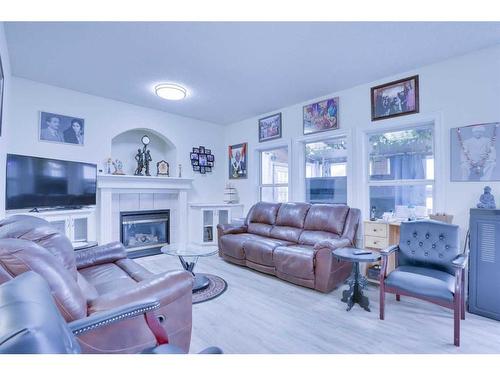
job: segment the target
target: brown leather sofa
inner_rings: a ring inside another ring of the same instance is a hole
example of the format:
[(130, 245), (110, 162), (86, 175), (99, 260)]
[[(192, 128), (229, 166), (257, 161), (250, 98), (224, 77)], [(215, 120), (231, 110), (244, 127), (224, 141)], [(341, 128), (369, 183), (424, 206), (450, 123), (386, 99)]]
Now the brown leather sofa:
[(330, 292), (345, 280), (350, 275), (352, 264), (337, 260), (332, 254), (332, 250), (341, 247), (354, 246), (356, 233), (360, 218), (360, 210), (343, 205), (296, 203), (273, 203), (259, 202), (251, 208), (243, 225), (218, 225), (219, 255), (225, 260), (276, 276), (287, 281), (323, 292)]
[(114, 243), (75, 252), (69, 239), (55, 229), (46, 221), (40, 218), (26, 215), (16, 215), (0, 221), (0, 285), (27, 271), (34, 271), (43, 277), (49, 284), (56, 304), (66, 321), (70, 322), (147, 299), (159, 300), (161, 307), (154, 311), (154, 321), (147, 321), (143, 315), (98, 328), (78, 337), (79, 343), (84, 353), (138, 353), (157, 344), (158, 320), (168, 334), (169, 342), (178, 346), (187, 352), (190, 344), (192, 317), (192, 275), (185, 271), (172, 271), (154, 275), (132, 260), (128, 259), (124, 248), (121, 243)]

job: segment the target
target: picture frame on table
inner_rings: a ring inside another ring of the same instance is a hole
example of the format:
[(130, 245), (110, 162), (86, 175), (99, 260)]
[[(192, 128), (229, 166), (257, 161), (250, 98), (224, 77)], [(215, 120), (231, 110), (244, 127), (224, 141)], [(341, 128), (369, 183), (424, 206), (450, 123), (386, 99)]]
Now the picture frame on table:
[(371, 98), (371, 113), (372, 121), (376, 121), (401, 116), (418, 113), (419, 111), (419, 75), (409, 77), (372, 87), (370, 92)]
[(259, 119), (258, 122), (258, 128), (259, 142), (263, 142), (281, 138), (282, 136), (282, 116), (281, 112)]
[(334, 97), (306, 105), (303, 108), (303, 134), (308, 135), (331, 130), (335, 130), (339, 128), (339, 97)]

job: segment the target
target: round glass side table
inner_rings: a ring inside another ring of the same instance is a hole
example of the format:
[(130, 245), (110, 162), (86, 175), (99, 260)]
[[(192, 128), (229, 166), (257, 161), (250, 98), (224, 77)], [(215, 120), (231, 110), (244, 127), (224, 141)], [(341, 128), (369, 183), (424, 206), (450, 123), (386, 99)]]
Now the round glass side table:
[(194, 278), (193, 288), (192, 291), (195, 292), (207, 288), (210, 283), (209, 279), (203, 275), (196, 275), (194, 272), (194, 268), (199, 258), (211, 256), (217, 254), (218, 250), (217, 246), (203, 246), (192, 244), (169, 244), (161, 248), (162, 253), (173, 256), (177, 256), (184, 269), (192, 274)]

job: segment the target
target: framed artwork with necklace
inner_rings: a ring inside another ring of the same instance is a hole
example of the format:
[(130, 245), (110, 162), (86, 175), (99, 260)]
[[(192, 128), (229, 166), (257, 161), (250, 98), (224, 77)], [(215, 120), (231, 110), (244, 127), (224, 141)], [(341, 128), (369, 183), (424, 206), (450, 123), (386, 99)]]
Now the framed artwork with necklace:
[(500, 181), (500, 148), (499, 131), (500, 121), (493, 123), (484, 123), (450, 129), (450, 143), (451, 158), (450, 173), (451, 181)]

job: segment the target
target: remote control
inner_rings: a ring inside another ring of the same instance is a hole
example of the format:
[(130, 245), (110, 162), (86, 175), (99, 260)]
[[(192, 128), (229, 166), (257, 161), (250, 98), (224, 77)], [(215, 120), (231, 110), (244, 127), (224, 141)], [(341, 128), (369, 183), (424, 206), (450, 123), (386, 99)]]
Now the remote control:
[(367, 255), (372, 253), (369, 251), (356, 251), (355, 250), (354, 255)]

